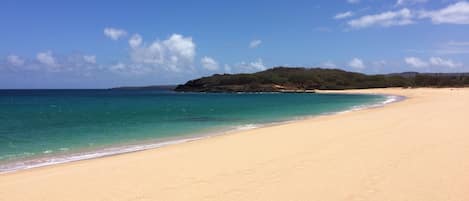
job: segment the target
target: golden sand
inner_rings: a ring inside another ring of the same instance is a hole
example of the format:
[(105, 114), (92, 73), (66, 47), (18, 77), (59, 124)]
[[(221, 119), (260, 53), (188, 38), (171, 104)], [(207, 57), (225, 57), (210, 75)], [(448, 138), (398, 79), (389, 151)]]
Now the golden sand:
[(39, 168), (0, 175), (0, 201), (23, 201), (80, 201), (97, 200), (101, 201), (166, 200), (238, 200), (325, 201), (349, 200), (392, 201), (469, 201), (469, 89), (378, 89), (349, 91), (345, 93), (382, 93), (408, 96), (406, 100), (383, 107), (327, 116), (280, 125), (262, 128), (134, 153)]

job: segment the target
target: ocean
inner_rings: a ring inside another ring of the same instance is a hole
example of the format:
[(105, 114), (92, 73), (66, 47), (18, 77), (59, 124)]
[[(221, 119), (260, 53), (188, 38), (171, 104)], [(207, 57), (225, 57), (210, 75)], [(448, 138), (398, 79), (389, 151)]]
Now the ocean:
[[(290, 93), (182, 93), (158, 90), (8, 90), (0, 90), (0, 172), (7, 172), (53, 164), (61, 163), (153, 148), (243, 129), (249, 129), (272, 124), (380, 105), (396, 99), (396, 97), (380, 95), (355, 95), (333, 94)], [(288, 135), (294, 137), (294, 133)]]

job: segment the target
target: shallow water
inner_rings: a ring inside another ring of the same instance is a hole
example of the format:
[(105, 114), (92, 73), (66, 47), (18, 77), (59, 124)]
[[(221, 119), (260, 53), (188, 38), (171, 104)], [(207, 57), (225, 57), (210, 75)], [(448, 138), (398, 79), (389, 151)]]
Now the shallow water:
[(253, 93), (216, 94), (204, 93), (180, 93), (164, 91), (68, 90), (0, 90), (0, 171), (7, 171), (67, 161), (97, 157), (112, 154), (157, 147), (169, 143), (174, 143), (205, 134), (236, 129), (249, 129), (268, 123), (349, 110), (359, 107), (380, 104), (388, 100), (387, 96), (373, 95), (315, 94)]

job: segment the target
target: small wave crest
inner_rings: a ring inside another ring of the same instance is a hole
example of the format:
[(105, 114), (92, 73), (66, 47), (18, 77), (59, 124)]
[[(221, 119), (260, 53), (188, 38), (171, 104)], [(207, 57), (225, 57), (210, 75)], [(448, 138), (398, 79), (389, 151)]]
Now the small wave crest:
[(392, 95), (388, 95), (386, 100), (383, 101), (381, 105), (383, 105), (391, 103), (400, 101), (404, 99), (404, 97)]
[(385, 105), (403, 100), (405, 97), (393, 95), (384, 95), (385, 97), (386, 98), (382, 101), (377, 103), (360, 105), (351, 107), (351, 108), (352, 109), (348, 110), (342, 112), (348, 112), (360, 110), (371, 108), (381, 107)]
[(238, 131), (247, 130), (258, 128), (260, 127), (260, 125), (254, 124), (244, 124), (246, 125), (243, 125), (236, 127), (235, 131), (236, 130), (240, 130)]

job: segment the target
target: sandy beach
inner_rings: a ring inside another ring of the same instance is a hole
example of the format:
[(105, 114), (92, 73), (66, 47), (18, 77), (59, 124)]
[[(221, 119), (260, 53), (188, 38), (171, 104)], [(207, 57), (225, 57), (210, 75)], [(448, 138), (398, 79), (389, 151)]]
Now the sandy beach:
[(360, 200), (387, 201), (469, 201), (469, 89), (373, 89), (344, 91), (340, 93), (379, 93), (406, 96), (406, 100), (382, 107), (326, 116), (285, 124), (245, 131), (144, 151), (33, 169), (0, 175), (0, 201), (58, 201), (95, 200), (99, 201), (168, 200), (282, 200), (309, 200), (332, 201), (341, 200), (356, 201)]

